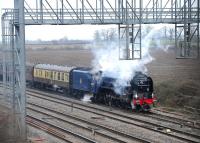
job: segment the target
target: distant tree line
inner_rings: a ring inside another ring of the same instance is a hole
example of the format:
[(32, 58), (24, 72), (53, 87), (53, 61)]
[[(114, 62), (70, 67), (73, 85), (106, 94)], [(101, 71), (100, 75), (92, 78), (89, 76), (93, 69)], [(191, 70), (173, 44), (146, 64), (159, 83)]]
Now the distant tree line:
[(93, 41), (89, 40), (70, 40), (66, 37), (56, 40), (52, 40), (46, 41), (40, 39), (36, 40), (26, 40), (26, 44), (45, 44), (43, 45), (48, 44), (57, 45), (72, 44), (89, 44)]
[(118, 39), (118, 31), (114, 28), (109, 28), (111, 29), (96, 30), (94, 34), (94, 41), (98, 43), (103, 42), (105, 42), (114, 41)]
[[(110, 28), (110, 29), (97, 30), (94, 32), (93, 41), (91, 40), (70, 40), (66, 37), (60, 38), (62, 39), (56, 40), (44, 41), (40, 39), (32, 41), (27, 39), (26, 44), (52, 44), (56, 45), (61, 44), (89, 44), (93, 42), (98, 43), (108, 42), (113, 41), (117, 41), (118, 39), (118, 29), (114, 28)], [(174, 43), (175, 39), (175, 27), (168, 26), (164, 26), (166, 27), (161, 28), (159, 32), (159, 34), (156, 34), (151, 37), (152, 39), (152, 41), (158, 40), (158, 39), (165, 42), (170, 43)], [(154, 30), (153, 26), (149, 25), (144, 28), (142, 26), (142, 38), (144, 38), (150, 33), (153, 28)], [(193, 37), (194, 41), (197, 41), (197, 37)]]
[[(118, 40), (118, 29), (113, 28), (109, 29), (99, 30), (95, 31), (94, 36), (94, 42), (98, 43), (105, 42), (114, 41)], [(166, 27), (162, 28), (159, 32), (159, 34), (151, 36), (152, 40), (153, 41), (158, 39), (162, 40), (169, 41), (174, 41), (175, 39), (175, 29), (171, 27)], [(143, 38), (149, 34), (153, 28), (153, 27), (149, 25), (144, 28), (142, 28), (142, 38)]]

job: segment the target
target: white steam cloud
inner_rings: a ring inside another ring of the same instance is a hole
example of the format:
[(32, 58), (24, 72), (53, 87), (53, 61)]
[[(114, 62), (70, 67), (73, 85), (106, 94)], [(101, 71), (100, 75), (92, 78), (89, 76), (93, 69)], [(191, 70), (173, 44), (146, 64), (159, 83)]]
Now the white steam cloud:
[[(153, 58), (149, 53), (150, 43), (152, 42), (152, 38), (156, 38), (155, 36), (159, 35), (161, 29), (166, 25), (159, 25), (161, 26), (156, 25), (155, 27), (151, 29), (151, 30), (143, 40), (142, 38), (142, 59), (138, 60), (119, 60), (119, 51), (118, 42), (110, 42), (105, 45), (104, 44), (104, 48), (96, 49), (92, 50), (95, 58), (92, 63), (95, 71), (101, 71), (103, 72), (103, 76), (107, 76), (111, 77), (116, 78), (118, 79), (115, 84), (115, 92), (120, 93), (121, 91), (120, 87), (126, 86), (133, 77), (136, 71), (140, 71), (143, 73), (147, 73), (147, 70), (146, 65), (151, 62), (152, 62)], [(156, 40), (156, 47), (163, 48), (165, 48), (161, 45), (160, 44), (159, 40), (160, 39)]]

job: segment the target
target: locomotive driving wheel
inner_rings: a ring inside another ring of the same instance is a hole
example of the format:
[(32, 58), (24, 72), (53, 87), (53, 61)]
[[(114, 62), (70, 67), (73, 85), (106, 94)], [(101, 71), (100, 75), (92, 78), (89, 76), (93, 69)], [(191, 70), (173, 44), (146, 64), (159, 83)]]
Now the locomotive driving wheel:
[(111, 96), (108, 92), (108, 94), (105, 94), (104, 99), (104, 101), (106, 105), (111, 106), (112, 105), (111, 100)]

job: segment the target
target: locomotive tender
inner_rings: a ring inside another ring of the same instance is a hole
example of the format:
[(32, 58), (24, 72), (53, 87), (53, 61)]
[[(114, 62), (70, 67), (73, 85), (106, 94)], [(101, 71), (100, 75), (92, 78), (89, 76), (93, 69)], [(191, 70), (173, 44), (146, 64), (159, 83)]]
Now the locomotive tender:
[[(136, 72), (134, 77), (130, 81), (128, 84), (122, 87), (116, 87), (115, 84), (118, 79), (106, 76), (101, 73), (103, 72), (93, 73), (91, 68), (81, 67), (77, 67), (61, 66), (45, 64), (37, 64), (33, 66), (27, 66), (26, 70), (26, 76), (28, 84), (36, 87), (45, 88), (52, 88), (56, 90), (65, 92), (66, 95), (72, 97), (79, 98), (79, 99), (84, 97), (84, 94), (92, 94), (91, 100), (95, 103), (101, 103), (109, 105), (119, 106), (125, 108), (130, 108), (133, 110), (146, 111), (150, 110), (156, 99), (153, 94), (153, 80), (148, 76), (140, 72)], [(116, 88), (121, 90), (120, 92), (116, 92)]]

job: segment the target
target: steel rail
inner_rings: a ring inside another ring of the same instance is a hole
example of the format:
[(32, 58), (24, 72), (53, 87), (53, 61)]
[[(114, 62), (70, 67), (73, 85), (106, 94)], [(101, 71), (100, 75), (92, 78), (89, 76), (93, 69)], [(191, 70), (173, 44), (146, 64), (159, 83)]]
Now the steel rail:
[[(110, 116), (107, 115), (107, 117), (123, 122), (129, 124), (140, 127), (146, 129), (160, 133), (168, 136), (183, 140), (189, 142), (197, 142), (199, 141), (195, 141), (187, 138), (188, 137), (183, 137), (179, 135), (179, 136), (173, 134), (169, 134), (163, 131), (155, 129), (155, 128), (150, 127), (142, 125), (136, 123), (130, 122), (125, 121), (118, 118), (114, 118)], [(199, 139), (199, 136), (196, 137), (196, 135), (191, 134), (180, 131), (176, 131), (175, 129), (170, 129), (175, 132), (179, 132), (183, 135), (193, 137)], [(153, 124), (153, 125), (158, 127), (156, 128), (165, 128), (169, 129), (171, 128), (160, 126), (162, 125), (156, 125), (158, 124), (151, 123), (144, 121), (141, 122), (145, 123), (146, 122), (149, 126), (149, 124)], [(140, 122), (142, 121), (138, 119), (134, 119), (130, 117), (126, 116), (126, 118), (129, 118), (133, 120), (136, 120)], [(97, 113), (93, 111), (93, 113), (97, 114), (99, 113)], [(46, 107), (41, 107), (44, 108)], [(109, 110), (108, 112), (110, 113)], [(103, 114), (98, 114), (101, 115)], [(39, 104), (38, 106), (40, 106)], [(82, 109), (81, 107), (80, 109)], [(56, 112), (58, 112), (57, 110)], [(63, 114), (62, 112), (61, 114)], [(88, 113), (88, 110), (87, 111)]]
[[(159, 118), (164, 121), (165, 120), (165, 121), (177, 124), (183, 125), (197, 129), (200, 129), (200, 126), (197, 127), (187, 124), (187, 122), (190, 122), (194, 124), (193, 122), (195, 121), (187, 119), (172, 117), (173, 116), (169, 116), (157, 113), (153, 111), (149, 112), (155, 114), (156, 114), (160, 116), (167, 117), (172, 119), (171, 121), (163, 119)], [(163, 112), (162, 111), (167, 113), (169, 114), (178, 115), (176, 114), (165, 110), (161, 110), (159, 109), (155, 108), (152, 110), (158, 110), (159, 112)], [(38, 93), (38, 91), (34, 91), (29, 89), (28, 91), (35, 93)], [(58, 98), (63, 95), (61, 94), (56, 93), (56, 95), (57, 95), (61, 95), (58, 97), (57, 96), (56, 99), (60, 100)], [(52, 97), (55, 96), (55, 95), (52, 95), (53, 94), (51, 93), (50, 93), (51, 95), (50, 95), (53, 99), (54, 98), (56, 97)], [(177, 122), (173, 120), (178, 120), (182, 122), (184, 123)], [(78, 103), (75, 104), (83, 105), (84, 104)], [(153, 118), (159, 119), (156, 117), (150, 116)], [(64, 100), (65, 100), (67, 101), (66, 97)], [(41, 93), (44, 94), (48, 94), (46, 93)], [(200, 124), (200, 123), (197, 122), (197, 124)], [(85, 105), (83, 106), (88, 106), (86, 105)], [(144, 114), (143, 114), (144, 116), (146, 115)], [(41, 92), (43, 92), (42, 90)], [(69, 100), (68, 102), (70, 102)]]
[[(170, 116), (157, 113), (157, 112), (152, 111), (149, 113), (153, 113), (151, 114), (142, 114), (142, 116), (150, 117), (155, 119), (160, 120), (167, 122), (176, 124), (181, 126), (185, 126), (196, 129), (200, 130), (200, 123), (195, 121), (181, 118), (174, 117)], [(177, 115), (177, 114), (164, 110), (160, 110), (156, 108), (153, 110), (158, 110), (159, 112), (163, 112), (162, 111), (169, 114)], [(80, 103), (75, 103), (81, 106), (86, 106), (88, 105), (84, 105)], [(30, 92), (37, 93), (39, 92), (34, 91), (30, 91)], [(166, 119), (164, 118), (169, 118), (171, 120)], [(56, 98), (58, 100), (59, 100), (57, 96)], [(190, 124), (191, 122), (192, 124), (192, 125)], [(63, 99), (66, 100), (68, 99)], [(68, 102), (70, 102), (69, 100)], [(99, 108), (98, 110), (100, 110)], [(161, 118), (162, 116), (163, 118)]]
[[(185, 126), (199, 130), (200, 130), (200, 127), (199, 126), (195, 126), (195, 121), (191, 121), (178, 118), (174, 117), (161, 114), (153, 112), (148, 113), (150, 114), (143, 114), (144, 117), (148, 117), (158, 120), (167, 122), (175, 124), (182, 126)], [(166, 119), (167, 118), (169, 119)]]
[[(86, 119), (81, 118), (73, 115), (65, 114), (59, 111), (55, 111), (55, 110), (42, 106), (37, 104), (28, 102), (29, 105), (49, 111), (65, 117), (67, 117), (75, 120), (78, 121), (89, 124), (90, 125), (103, 129), (112, 133), (114, 133), (119, 136), (119, 135), (129, 139), (137, 141), (146, 143), (150, 143), (150, 141), (143, 139), (139, 137), (134, 136), (127, 133), (121, 132), (123, 131), (118, 131), (109, 127), (102, 125), (98, 125), (95, 123)], [(27, 107), (27, 109), (29, 109), (41, 114), (48, 115), (46, 116), (52, 117), (61, 121), (71, 124), (80, 128), (81, 128), (91, 131), (89, 132), (93, 132), (94, 130), (94, 129), (89, 128), (84, 126), (79, 125), (76, 123), (69, 121), (65, 119), (60, 118), (57, 116), (51, 115), (43, 111), (35, 109), (32, 107)], [(97, 130), (96, 131), (95, 129), (95, 134), (98, 134), (105, 137), (118, 142), (122, 143), (126, 143), (126, 142), (122, 140), (119, 137), (119, 139), (106, 134), (104, 134)]]
[[(67, 99), (62, 99), (62, 101), (57, 101), (41, 97), (42, 98), (56, 103), (65, 105), (68, 106), (72, 106), (70, 105), (73, 104), (76, 104), (80, 106), (89, 108), (89, 111), (88, 109), (85, 109), (75, 106), (72, 107), (75, 108), (89, 112), (100, 115), (102, 115), (101, 113), (97, 113), (96, 110), (98, 110), (105, 113), (105, 112), (111, 114), (126, 118), (127, 119), (133, 120), (135, 121), (142, 122), (146, 124), (151, 125), (155, 127), (156, 126), (158, 128), (163, 128), (170, 129), (172, 131), (176, 132), (189, 136), (196, 138), (200, 138), (200, 135), (196, 135), (189, 132), (185, 132), (180, 130), (174, 129), (174, 128), (162, 125), (158, 125), (158, 124), (142, 120), (135, 117), (131, 117), (123, 114), (117, 113), (110, 111), (104, 110), (100, 108), (93, 107), (90, 105), (83, 104), (79, 102), (73, 101), (73, 102), (72, 104), (72, 102), (72, 101), (68, 101)], [(122, 122), (126, 122), (124, 121), (123, 121), (117, 118), (115, 118), (109, 115), (103, 115), (109, 118), (112, 118), (116, 120), (120, 120)], [(68, 103), (63, 103), (63, 100), (69, 102), (71, 102), (71, 103), (71, 104), (67, 104)], [(57, 98), (59, 97), (54, 98), (56, 97), (49, 97), (57, 100), (59, 100), (61, 100)], [(135, 123), (130, 123), (129, 121), (129, 124), (133, 124), (139, 126), (139, 125)], [(93, 108), (95, 108), (95, 111), (91, 111), (90, 109)], [(165, 120), (165, 121), (170, 122), (172, 121)], [(180, 123), (176, 123), (176, 124), (181, 125)]]
[[(64, 132), (68, 134), (70, 134), (81, 139), (82, 140), (84, 140), (88, 142), (89, 143), (97, 143), (97, 142), (93, 140), (81, 135), (66, 129), (50, 123), (44, 121), (40, 119), (30, 115), (27, 115), (26, 120), (26, 122), (30, 125), (40, 129), (47, 132), (52, 135), (57, 137), (65, 141), (73, 143), (72, 142), (72, 141), (67, 140), (65, 137), (64, 133), (60, 133), (60, 131)], [(46, 125), (49, 127), (44, 126)]]

